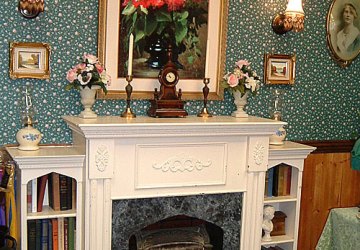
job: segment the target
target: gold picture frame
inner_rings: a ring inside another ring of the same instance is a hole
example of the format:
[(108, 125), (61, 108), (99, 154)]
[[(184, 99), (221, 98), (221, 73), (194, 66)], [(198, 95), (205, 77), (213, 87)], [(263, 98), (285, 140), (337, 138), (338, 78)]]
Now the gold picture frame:
[(264, 80), (266, 84), (294, 84), (295, 78), (295, 64), (296, 56), (294, 55), (269, 54), (265, 54), (264, 61)]
[[(126, 99), (126, 95), (125, 88), (127, 84), (125, 77), (118, 77), (117, 75), (119, 56), (119, 28), (121, 27), (120, 18), (120, 5), (122, 1), (118, 0), (99, 0), (99, 13), (98, 28), (99, 32), (98, 39), (98, 58), (105, 66), (112, 79), (111, 87), (110, 85), (106, 96), (101, 89), (98, 93), (97, 98), (106, 99)], [(208, 29), (207, 46), (209, 46), (208, 67), (210, 82), (208, 86), (210, 90), (208, 97), (209, 100), (219, 100), (223, 99), (223, 89), (219, 86), (222, 79), (225, 67), (225, 63), (227, 22), (227, 15), (229, 0), (209, 0)], [(150, 99), (154, 98), (154, 88), (159, 88), (159, 83), (157, 78), (134, 78), (131, 83), (133, 90), (131, 97), (133, 99)], [(186, 100), (203, 99), (203, 94), (202, 90), (204, 86), (203, 79), (180, 79), (177, 88), (182, 90), (182, 99)]]
[(9, 73), (11, 79), (24, 78), (46, 79), (50, 79), (49, 59), (50, 51), (50, 46), (45, 43), (21, 42), (10, 42), (10, 58)]
[[(350, 65), (350, 64), (360, 53), (360, 37), (359, 33), (360, 27), (360, 4), (358, 0), (333, 0), (328, 12), (327, 17), (326, 30), (327, 28), (327, 44), (333, 58), (340, 67), (344, 68)], [(344, 12), (345, 11), (349, 12), (352, 16), (353, 19), (343, 20)], [(348, 24), (350, 28), (349, 31), (345, 31), (345, 26)], [(358, 17), (355, 19), (356, 13)], [(349, 21), (351, 20), (351, 24)]]

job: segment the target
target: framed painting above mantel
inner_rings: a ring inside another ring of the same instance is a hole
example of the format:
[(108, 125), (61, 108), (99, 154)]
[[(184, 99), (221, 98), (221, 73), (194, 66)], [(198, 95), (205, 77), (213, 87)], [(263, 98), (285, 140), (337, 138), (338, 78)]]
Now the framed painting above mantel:
[[(154, 8), (150, 6), (145, 10), (139, 6), (124, 5), (124, 0), (99, 0), (99, 20), (98, 55), (99, 59), (105, 66), (112, 79), (112, 83), (108, 90), (108, 94), (98, 93), (98, 98), (115, 99), (126, 99), (125, 88), (127, 84), (125, 77), (127, 73), (128, 57), (128, 42), (130, 31), (135, 35), (133, 62), (133, 74), (134, 78), (131, 84), (133, 88), (132, 99), (153, 99), (154, 88), (159, 88), (158, 74), (163, 64), (167, 63), (167, 55), (166, 51), (169, 43), (173, 48), (173, 59), (178, 67), (180, 78), (177, 88), (182, 90), (182, 99), (186, 100), (193, 99), (203, 99), (203, 92), (205, 72), (206, 66), (210, 81), (208, 85), (210, 92), (207, 98), (214, 100), (223, 98), (223, 92), (220, 85), (225, 66), (225, 59), (228, 1), (208, 0), (201, 1), (197, 0), (184, 0), (185, 4), (180, 7), (175, 5), (171, 11), (165, 0), (163, 6)], [(159, 53), (155, 56), (159, 61), (154, 60), (151, 54), (155, 49), (159, 52), (159, 46), (163, 46), (163, 54)], [(171, 23), (176, 19), (175, 29), (168, 28), (167, 23)], [(136, 13), (136, 22), (134, 22), (133, 13)], [(177, 52), (178, 57), (174, 57), (174, 51)], [(144, 11), (148, 13), (144, 19)], [(131, 2), (125, 0), (125, 3)]]

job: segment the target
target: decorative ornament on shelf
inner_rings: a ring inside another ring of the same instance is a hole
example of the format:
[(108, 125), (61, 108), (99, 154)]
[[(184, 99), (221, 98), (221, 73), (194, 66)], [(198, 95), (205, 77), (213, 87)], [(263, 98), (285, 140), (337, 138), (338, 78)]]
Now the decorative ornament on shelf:
[(66, 90), (75, 89), (80, 90), (81, 102), (84, 106), (84, 110), (79, 114), (79, 117), (84, 118), (96, 118), (97, 114), (91, 109), (92, 106), (95, 102), (96, 90), (102, 89), (106, 95), (107, 93), (107, 86), (110, 86), (111, 81), (110, 77), (106, 72), (104, 68), (99, 62), (98, 58), (93, 55), (85, 53), (83, 57), (83, 62), (76, 65), (67, 72), (66, 78), (69, 82), (65, 88)]
[(32, 99), (29, 86), (28, 88), (27, 86), (24, 92), (24, 97), (21, 102), (21, 106), (25, 106), (25, 110), (21, 110), (21, 115), (22, 123), (24, 127), (19, 130), (16, 135), (16, 139), (19, 144), (18, 149), (20, 150), (29, 151), (38, 150), (39, 146), (38, 145), (42, 137), (40, 131), (33, 127), (34, 121), (35, 111), (32, 104)]
[(269, 205), (265, 205), (263, 211), (263, 218), (262, 227), (264, 234), (261, 240), (267, 242), (272, 240), (270, 234), (273, 230), (274, 226), (272, 220), (274, 217), (275, 213), (275, 209), (273, 206)]
[(235, 65), (235, 67), (232, 72), (228, 72), (224, 77), (224, 81), (222, 83), (222, 87), (227, 90), (234, 96), (234, 100), (237, 110), (232, 113), (232, 116), (237, 117), (248, 117), (248, 114), (244, 110), (244, 106), (246, 105), (249, 92), (256, 94), (259, 88), (259, 84), (260, 82), (258, 77), (255, 71), (251, 71), (250, 64), (247, 60), (239, 60)]
[[(271, 118), (277, 121), (282, 121), (283, 100), (283, 97), (284, 91), (279, 89), (275, 89), (273, 92), (273, 100), (270, 108)], [(286, 136), (286, 132), (285, 128), (282, 126), (274, 133), (276, 134), (271, 135), (270, 140), (270, 144), (273, 145), (283, 145)]]

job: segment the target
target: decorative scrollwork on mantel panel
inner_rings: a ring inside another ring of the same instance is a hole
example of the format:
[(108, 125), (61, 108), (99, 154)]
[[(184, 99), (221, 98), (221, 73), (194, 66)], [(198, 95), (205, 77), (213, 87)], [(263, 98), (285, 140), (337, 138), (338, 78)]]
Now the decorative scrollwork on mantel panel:
[(165, 172), (184, 172), (186, 171), (191, 172), (197, 170), (197, 171), (201, 171), (205, 168), (210, 167), (213, 163), (209, 160), (208, 160), (204, 162), (200, 160), (193, 157), (189, 157), (184, 155), (180, 155), (178, 156), (172, 157), (161, 163), (157, 163), (153, 164), (153, 168)]
[(254, 161), (256, 165), (261, 165), (263, 163), (265, 156), (265, 148), (263, 144), (259, 142), (257, 142), (255, 148), (254, 146), (253, 157)]
[(108, 148), (104, 145), (100, 145), (97, 149), (95, 157), (95, 163), (97, 168), (100, 172), (104, 172), (109, 164), (109, 153)]

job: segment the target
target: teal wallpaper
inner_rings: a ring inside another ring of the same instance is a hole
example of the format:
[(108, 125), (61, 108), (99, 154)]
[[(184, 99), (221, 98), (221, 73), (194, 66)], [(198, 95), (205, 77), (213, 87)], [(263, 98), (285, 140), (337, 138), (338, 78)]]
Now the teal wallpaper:
[[(261, 77), (263, 73), (263, 53), (296, 54), (296, 84), (291, 86), (280, 86), (285, 92), (284, 98), (285, 106), (283, 118), (287, 123), (288, 140), (329, 140), (352, 139), (359, 129), (360, 85), (360, 58), (356, 59), (348, 68), (341, 69), (330, 56), (326, 42), (326, 16), (332, 0), (317, 1), (313, 0), (304, 0), (304, 10), (306, 14), (305, 31), (298, 33), (290, 32), (281, 36), (274, 33), (271, 28), (271, 21), (276, 12), (285, 10), (285, 0), (229, 0), (228, 41), (226, 65), (229, 71), (237, 60), (246, 59), (252, 62), (252, 67)], [(2, 0), (0, 7), (0, 50), (2, 54), (0, 58), (0, 107), (1, 112), (0, 145), (16, 143), (15, 135), (20, 126), (19, 103), (21, 90), (26, 84), (33, 85), (34, 104), (37, 110), (38, 128), (44, 135), (42, 143), (70, 143), (72, 139), (70, 131), (61, 119), (61, 115), (76, 115), (82, 110), (78, 91), (64, 91), (66, 71), (78, 61), (84, 52), (97, 53), (97, 0), (58, 0), (46, 1), (46, 10), (35, 19), (29, 20), (25, 19), (16, 11), (17, 0)], [(50, 61), (51, 71), (51, 80), (20, 79), (11, 80), (8, 73), (9, 65), (9, 45), (10, 41), (25, 42), (42, 42), (49, 43), (52, 49)], [(273, 86), (265, 85), (262, 82), (259, 95), (249, 98), (248, 114), (269, 118), (269, 102)], [(95, 109), (99, 115), (118, 115), (124, 110), (125, 104), (124, 100), (96, 100)], [(225, 93), (225, 101), (210, 101), (209, 108), (215, 115), (229, 115), (235, 108), (232, 102), (232, 97)], [(148, 101), (132, 101), (133, 110), (139, 115), (144, 115), (149, 106)], [(190, 101), (185, 105), (189, 114), (197, 114), (202, 106), (202, 101)]]

